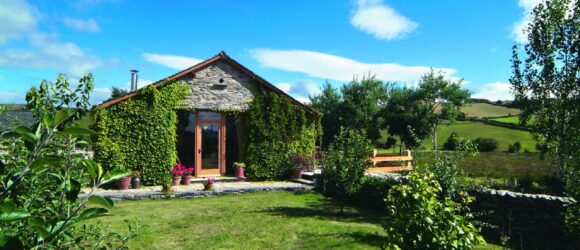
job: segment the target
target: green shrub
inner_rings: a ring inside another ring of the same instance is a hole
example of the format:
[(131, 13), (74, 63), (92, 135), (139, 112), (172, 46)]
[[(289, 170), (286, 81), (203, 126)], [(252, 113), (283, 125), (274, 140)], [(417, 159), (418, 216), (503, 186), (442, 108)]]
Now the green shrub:
[(465, 192), (460, 193), (461, 202), (457, 203), (448, 198), (440, 199), (441, 188), (438, 182), (433, 179), (433, 174), (429, 173), (422, 175), (413, 171), (401, 184), (393, 186), (386, 197), (387, 211), (388, 215), (383, 224), (386, 234), (386, 247), (390, 249), (469, 249), (478, 244), (484, 242), (483, 238), (478, 234), (478, 230), (469, 220), (473, 218), (466, 205), (473, 200)]
[(357, 192), (349, 197), (349, 201), (354, 204), (367, 208), (372, 208), (378, 210), (385, 210), (386, 204), (384, 199), (393, 185), (394, 185), (399, 181), (389, 178), (385, 178), (365, 176), (362, 180), (360, 188)]
[(498, 147), (498, 142), (496, 139), (490, 138), (477, 138), (472, 142), (476, 144), (479, 151), (482, 152), (490, 152), (495, 151)]
[(520, 152), (521, 148), (521, 143), (518, 141), (516, 141), (516, 142), (508, 147), (508, 152), (513, 153), (515, 153)]
[(322, 160), (321, 164), (322, 172), (322, 176), (324, 183), (325, 192), (333, 193), (343, 199), (357, 193), (360, 189), (365, 170), (370, 166), (369, 159), (372, 154), (372, 147), (370, 141), (366, 137), (366, 131), (362, 130), (351, 130), (341, 129), (341, 130), (329, 147)]
[(443, 145), (443, 150), (455, 151), (459, 145), (461, 141), (457, 134), (454, 132), (452, 132)]
[(176, 127), (177, 121), (176, 110), (188, 93), (188, 87), (176, 82), (166, 82), (157, 87), (149, 86), (139, 90), (139, 95), (105, 108), (97, 108), (95, 114), (94, 130), (99, 134), (95, 137), (95, 160), (100, 163), (107, 169), (139, 169), (142, 174), (142, 181), (144, 185), (158, 185), (162, 184), (163, 175), (168, 172), (176, 161)]
[(245, 159), (247, 167), (247, 177), (253, 180), (264, 180), (283, 179), (288, 176), (292, 166), (291, 157), (295, 155), (306, 156), (314, 155), (316, 138), (318, 138), (317, 114), (306, 114), (305, 110), (276, 93), (259, 88), (255, 92), (253, 101), (249, 104), (250, 108), (244, 116), (245, 124), (247, 131)]

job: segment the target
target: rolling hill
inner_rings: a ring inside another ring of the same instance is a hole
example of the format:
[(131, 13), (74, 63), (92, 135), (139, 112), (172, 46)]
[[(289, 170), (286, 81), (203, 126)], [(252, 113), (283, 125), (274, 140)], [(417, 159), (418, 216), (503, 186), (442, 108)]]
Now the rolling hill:
[(464, 107), (460, 110), (465, 113), (467, 117), (477, 117), (481, 118), (488, 117), (496, 117), (505, 116), (518, 115), (522, 112), (518, 109), (514, 108), (509, 108), (502, 106), (485, 103), (474, 103)]

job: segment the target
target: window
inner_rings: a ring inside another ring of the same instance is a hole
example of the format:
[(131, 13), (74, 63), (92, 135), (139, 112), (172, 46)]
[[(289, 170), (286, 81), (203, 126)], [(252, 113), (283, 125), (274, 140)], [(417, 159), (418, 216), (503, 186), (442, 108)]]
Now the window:
[(221, 119), (221, 113), (211, 112), (203, 112), (203, 111), (198, 113), (200, 121), (201, 120), (216, 120), (220, 121)]

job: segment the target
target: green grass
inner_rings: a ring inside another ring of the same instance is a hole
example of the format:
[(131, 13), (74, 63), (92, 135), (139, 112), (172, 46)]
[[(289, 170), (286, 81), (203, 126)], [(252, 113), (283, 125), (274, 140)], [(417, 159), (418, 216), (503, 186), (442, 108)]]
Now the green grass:
[(513, 115), (517, 115), (521, 112), (519, 109), (511, 108), (495, 105), (484, 103), (475, 103), (466, 106), (462, 108), (461, 107), (461, 111), (465, 113), (469, 117), (477, 117), (481, 118), (488, 117), (493, 117)]
[[(508, 147), (516, 141), (520, 142), (522, 146), (522, 151), (527, 150), (531, 152), (535, 152), (537, 151), (535, 147), (536, 143), (529, 132), (520, 130), (506, 128), (487, 124), (479, 122), (465, 121), (457, 121), (451, 124), (445, 123), (440, 125), (438, 129), (438, 143), (439, 147), (442, 147), (444, 143), (452, 132), (456, 132), (461, 138), (473, 140), (479, 137), (490, 138), (495, 138), (498, 142), (498, 151), (507, 151)], [(431, 138), (424, 140), (423, 145), (426, 149), (432, 149), (432, 145)]]
[(509, 117), (503, 117), (490, 119), (492, 120), (505, 123), (515, 124), (519, 124), (519, 116), (513, 116)]
[(129, 245), (131, 249), (304, 249), (376, 249), (383, 243), (384, 231), (380, 225), (381, 217), (378, 212), (347, 207), (345, 217), (338, 216), (339, 207), (335, 202), (316, 193), (268, 192), (194, 199), (159, 200), (118, 202), (112, 212), (114, 216), (98, 219), (107, 224), (112, 224), (113, 228), (124, 229), (123, 220), (135, 217), (142, 226), (140, 233)]
[[(114, 230), (121, 231), (126, 228), (122, 220), (135, 218), (141, 225), (139, 236), (131, 241), (129, 245), (130, 249), (378, 249), (384, 242), (384, 232), (380, 224), (382, 219), (381, 214), (376, 211), (350, 207), (346, 207), (345, 214), (340, 217), (338, 203), (315, 192), (297, 193), (280, 191), (191, 199), (133, 201), (118, 202), (112, 212), (113, 216), (100, 218), (95, 220), (111, 225)], [(482, 245), (475, 249), (499, 249), (492, 245)]]

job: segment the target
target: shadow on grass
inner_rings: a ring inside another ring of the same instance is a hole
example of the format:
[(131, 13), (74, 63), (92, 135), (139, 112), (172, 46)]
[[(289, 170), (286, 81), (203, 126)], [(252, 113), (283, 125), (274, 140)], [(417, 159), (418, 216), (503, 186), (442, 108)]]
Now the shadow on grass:
[[(343, 247), (351, 241), (365, 244), (366, 245), (378, 248), (381, 248), (384, 244), (385, 240), (385, 236), (369, 233), (352, 232), (350, 233), (339, 233), (335, 234), (329, 233), (318, 234), (312, 233), (303, 233), (300, 235), (304, 245), (311, 246), (317, 244), (323, 248), (328, 249), (333, 249)], [(341, 239), (341, 241), (336, 241), (337, 237)]]

